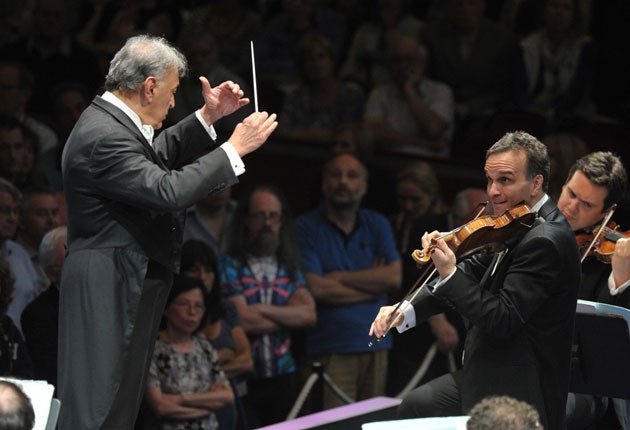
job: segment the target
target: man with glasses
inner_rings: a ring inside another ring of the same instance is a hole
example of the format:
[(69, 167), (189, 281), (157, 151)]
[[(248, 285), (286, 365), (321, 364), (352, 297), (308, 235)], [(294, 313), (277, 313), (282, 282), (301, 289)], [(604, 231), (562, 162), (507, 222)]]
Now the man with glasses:
[(257, 187), (237, 209), (231, 227), (228, 255), (221, 260), (219, 270), (224, 293), (235, 305), (251, 343), (254, 360), (254, 376), (248, 382), (248, 394), (244, 401), (248, 424), (253, 428), (285, 420), (297, 395), (296, 364), (292, 355), (290, 330), (314, 325), (316, 318), (315, 301), (304, 285), (304, 278), (300, 270), (298, 246), (294, 238), (291, 220), (285, 199), (280, 190), (273, 186), (264, 185)]

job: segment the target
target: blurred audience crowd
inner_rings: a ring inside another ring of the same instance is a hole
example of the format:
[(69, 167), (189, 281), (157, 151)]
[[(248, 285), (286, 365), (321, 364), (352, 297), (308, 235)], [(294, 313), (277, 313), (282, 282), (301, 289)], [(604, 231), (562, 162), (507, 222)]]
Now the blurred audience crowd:
[[(254, 109), (250, 41), (254, 41), (260, 109), (278, 113), (279, 127), (268, 146), (279, 142), (324, 148), (330, 157), (319, 172), (322, 182), (300, 192), (311, 197), (312, 212), (293, 215), (285, 191), (306, 184), (278, 183), (211, 196), (188, 211), (184, 269), (169, 301), (153, 361), (143, 422), (162, 428), (185, 428), (187, 419), (198, 421), (199, 428), (247, 428), (284, 419), (315, 357), (336, 371), (339, 384), (354, 401), (401, 390), (434, 341), (440, 355), (426, 377), (447, 371), (449, 353), (460, 359), (463, 324), (455, 315), (441, 314), (419, 328), (423, 341), (411, 343), (396, 336), (369, 350), (358, 333), (367, 333), (375, 311), (364, 303), (396, 302), (415, 280), (418, 271), (410, 256), (424, 230), (450, 230), (464, 222), (487, 197), (473, 182), (444, 186), (433, 163), (481, 162), (484, 150), (507, 130), (527, 130), (547, 144), (553, 167), (549, 194), (557, 200), (572, 162), (594, 149), (617, 151), (627, 165), (630, 155), (630, 91), (626, 23), (630, 18), (630, 4), (621, 0), (264, 0), (4, 0), (0, 6), (0, 278), (0, 374), (56, 381), (56, 329), (59, 281), (65, 253), (65, 211), (60, 162), (65, 142), (80, 114), (101, 91), (109, 61), (128, 37), (142, 33), (161, 35), (179, 47), (189, 60), (190, 72), (181, 82), (166, 125), (174, 123), (202, 104), (198, 76), (206, 76), (213, 86), (229, 79), (238, 83), (252, 103), (214, 125), (220, 138)], [(372, 171), (370, 160), (399, 156), (408, 161), (386, 181), (397, 204), (382, 214), (361, 207), (378, 171)], [(210, 397), (216, 405), (214, 416), (190, 406), (188, 419), (180, 418), (181, 410), (168, 410), (169, 396), (191, 389)], [(203, 375), (187, 374), (192, 362), (204, 361)], [(326, 406), (340, 403), (327, 392)], [(177, 369), (177, 379), (167, 372), (168, 365)], [(389, 365), (382, 351), (391, 350)], [(353, 330), (339, 332), (340, 324)]]

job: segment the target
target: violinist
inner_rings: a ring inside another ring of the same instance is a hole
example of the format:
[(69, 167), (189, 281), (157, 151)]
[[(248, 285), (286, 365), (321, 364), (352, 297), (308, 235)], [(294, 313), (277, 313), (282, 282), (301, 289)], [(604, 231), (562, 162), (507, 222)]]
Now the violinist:
[[(398, 418), (459, 415), (466, 414), (479, 400), (492, 395), (507, 395), (528, 403), (537, 409), (544, 429), (563, 429), (569, 377), (571, 341), (579, 279), (579, 254), (572, 230), (564, 217), (546, 193), (549, 176), (549, 160), (546, 148), (538, 139), (524, 132), (513, 132), (505, 135), (486, 152), (485, 172), (487, 180), (487, 192), (495, 215), (504, 213), (524, 201), (538, 216), (517, 240), (506, 242), (507, 248), (499, 252), (480, 254), (456, 262), (455, 254), (444, 240), (437, 240), (430, 258), (439, 275), (437, 282), (427, 284), (412, 301), (412, 306), (401, 306), (392, 317), (393, 306), (380, 308), (369, 333), (381, 338), (393, 325), (401, 332), (432, 315), (452, 307), (463, 316), (468, 326), (462, 369), (435, 379), (409, 393), (398, 408)], [(422, 247), (426, 247), (442, 233), (434, 232), (422, 235)]]
[[(558, 201), (558, 206), (577, 235), (582, 238), (587, 232), (595, 235), (606, 216), (622, 198), (628, 187), (627, 173), (620, 159), (610, 152), (594, 152), (577, 160), (570, 170)], [(582, 280), (578, 294), (579, 299), (588, 300), (630, 308), (630, 239), (620, 238), (614, 245), (614, 251), (609, 265), (603, 262), (597, 256), (597, 250), (583, 260), (581, 269)], [(567, 405), (567, 426), (568, 430), (586, 428), (601, 417), (606, 411), (609, 402), (605, 399), (583, 394), (570, 393)], [(626, 415), (618, 420), (628, 420)], [(607, 240), (601, 235), (600, 241)]]

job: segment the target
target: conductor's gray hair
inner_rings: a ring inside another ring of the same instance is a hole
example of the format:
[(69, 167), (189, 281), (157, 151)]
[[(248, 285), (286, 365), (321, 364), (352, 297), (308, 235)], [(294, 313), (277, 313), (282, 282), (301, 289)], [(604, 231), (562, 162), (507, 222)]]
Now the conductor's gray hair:
[(57, 247), (60, 243), (66, 244), (67, 240), (67, 226), (59, 226), (49, 231), (43, 236), (38, 253), (38, 260), (41, 267), (46, 268), (50, 266), (55, 260), (55, 254)]
[(153, 76), (161, 81), (169, 70), (176, 69), (180, 78), (184, 77), (188, 72), (188, 65), (185, 56), (165, 39), (161, 37), (146, 35), (140, 35), (129, 38), (125, 44), (115, 55), (111, 62), (104, 86), (107, 91), (117, 90), (124, 92), (131, 92), (137, 90), (148, 76)]

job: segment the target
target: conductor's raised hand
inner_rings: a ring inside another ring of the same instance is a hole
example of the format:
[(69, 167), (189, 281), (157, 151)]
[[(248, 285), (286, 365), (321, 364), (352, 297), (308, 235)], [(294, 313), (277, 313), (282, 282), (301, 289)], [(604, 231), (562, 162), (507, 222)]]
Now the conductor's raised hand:
[[(375, 319), (371, 325), (368, 335), (380, 338), (384, 337), (391, 328), (400, 325), (404, 320), (402, 311), (394, 306), (382, 306), (380, 309)], [(394, 316), (391, 312), (395, 312)]]
[(276, 120), (277, 118), (276, 114), (269, 115), (267, 112), (254, 112), (237, 125), (229, 141), (241, 157), (259, 148), (276, 128), (278, 124)]
[(230, 114), (249, 103), (249, 98), (243, 98), (244, 94), (239, 85), (231, 81), (224, 82), (218, 86), (212, 87), (207, 79), (203, 76), (199, 78), (202, 85), (202, 94), (205, 104), (201, 109), (201, 113), (209, 126), (221, 118)]

